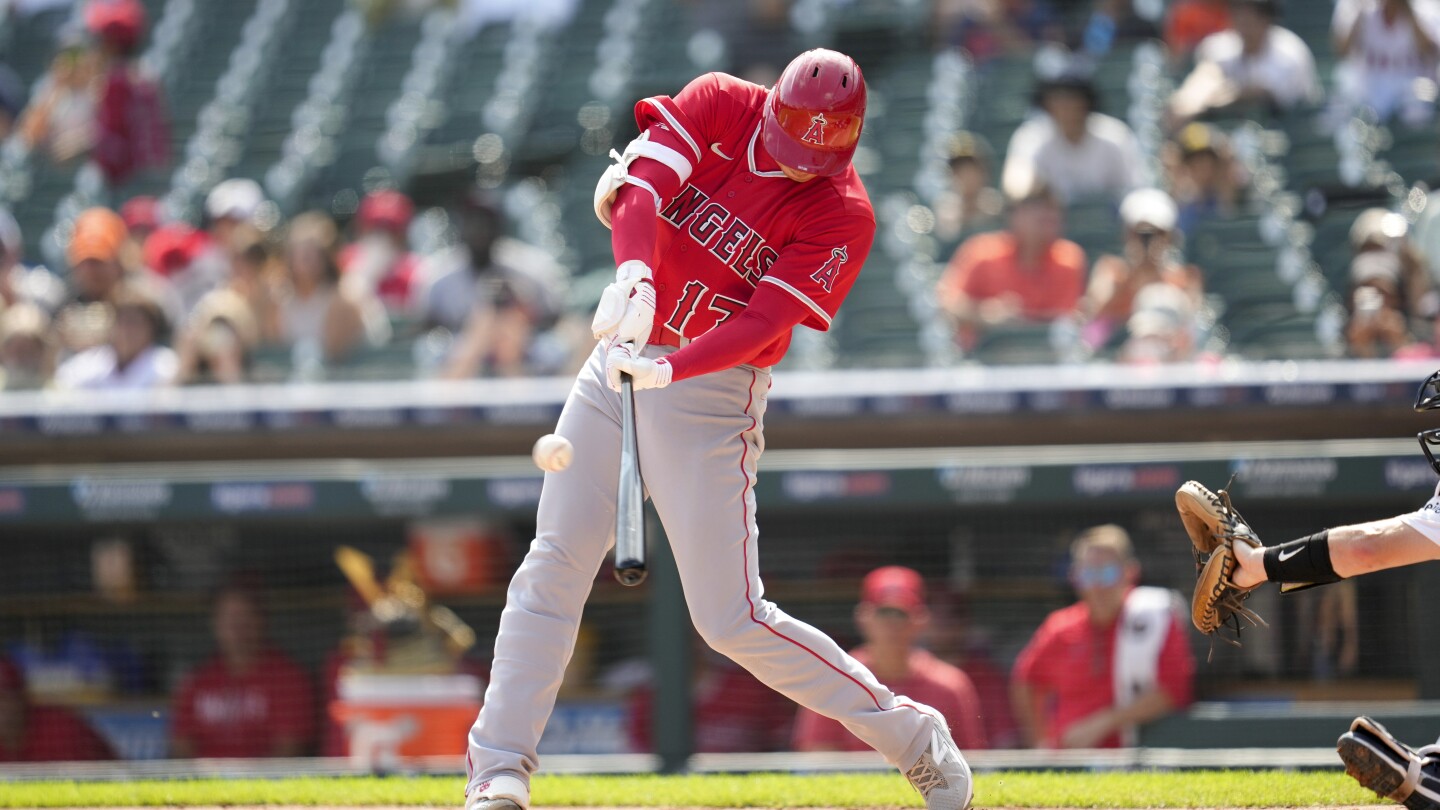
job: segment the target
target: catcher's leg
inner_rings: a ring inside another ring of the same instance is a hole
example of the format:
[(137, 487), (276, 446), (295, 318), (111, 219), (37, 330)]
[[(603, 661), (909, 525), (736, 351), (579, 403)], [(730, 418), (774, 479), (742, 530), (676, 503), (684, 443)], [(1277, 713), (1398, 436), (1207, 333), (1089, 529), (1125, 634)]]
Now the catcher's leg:
[(1440, 806), (1440, 761), (1437, 757), (1437, 746), (1428, 746), (1415, 750), (1396, 739), (1382, 725), (1367, 717), (1359, 717), (1353, 721), (1350, 729), (1337, 740), (1337, 751), (1345, 765), (1347, 773), (1365, 787), (1380, 795), (1402, 803), (1411, 810), (1437, 810)]

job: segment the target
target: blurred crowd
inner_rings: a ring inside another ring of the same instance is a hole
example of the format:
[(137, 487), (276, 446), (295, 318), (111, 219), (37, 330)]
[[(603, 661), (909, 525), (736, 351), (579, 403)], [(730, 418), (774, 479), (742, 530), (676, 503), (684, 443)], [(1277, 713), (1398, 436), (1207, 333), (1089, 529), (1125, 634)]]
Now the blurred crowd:
[[(1329, 9), (1277, 0), (1176, 0), (1170, 4), (1101, 0), (1079, 17), (1046, 0), (958, 0), (937, 5), (940, 27), (980, 65), (1004, 55), (1039, 53), (1053, 47), (1054, 59), (1038, 58), (1033, 114), (1014, 131), (1000, 156), (977, 133), (957, 132), (949, 144), (950, 187), (936, 204), (936, 236), (958, 244), (935, 291), (940, 310), (952, 321), (958, 346), (968, 353), (1012, 329), (1048, 324), (1056, 341), (1071, 344), (1060, 355), (1139, 364), (1218, 360), (1225, 344), (1213, 334), (1216, 309), (1225, 306), (1206, 290), (1207, 268), (1186, 261), (1186, 239), (1210, 223), (1235, 217), (1252, 198), (1251, 171), (1236, 155), (1223, 122), (1303, 120), (1302, 126), (1333, 130), (1354, 116), (1406, 130), (1433, 131), (1440, 48), (1440, 4), (1430, 0), (1340, 0), (1333, 7), (1331, 48), (1339, 59), (1328, 100), (1309, 44), (1283, 25), (1283, 16), (1331, 13)], [(1414, 357), (1440, 354), (1434, 328), (1440, 255), (1424, 249), (1413, 233), (1429, 219), (1376, 206), (1357, 217), (1350, 232), (1350, 264), (1344, 337), (1350, 357)], [(1137, 135), (1127, 123), (1098, 110), (1094, 59), (1118, 43), (1162, 37), (1178, 85), (1164, 103), (1159, 177), (1150, 175)], [(1121, 251), (1094, 257), (1067, 238), (1066, 212), (1097, 207), (1114, 210)], [(1065, 30), (1062, 19), (1084, 20), (1081, 30)]]
[[(1330, 46), (1339, 58), (1334, 77), (1320, 77), (1309, 44), (1284, 26), (1284, 15), (1323, 12), (1273, 0), (937, 0), (927, 26), (936, 48), (962, 48), (982, 75), (992, 63), (1010, 71), (1017, 57), (1034, 65), (1033, 110), (999, 145), (966, 130), (947, 139), (948, 183), (934, 203), (934, 234), (952, 253), (934, 294), (963, 357), (1016, 332), (1046, 328), (1059, 358), (1140, 364), (1217, 361), (1227, 348), (1215, 322), (1225, 303), (1206, 286), (1208, 268), (1187, 256), (1187, 239), (1209, 224), (1253, 211), (1252, 165), (1240, 159), (1224, 122), (1312, 114), (1315, 127), (1338, 127), (1351, 114), (1402, 128), (1433, 128), (1440, 35), (1440, 0), (1341, 0), (1334, 5)], [(569, 274), (544, 253), (507, 236), (503, 198), (479, 188), (425, 214), (441, 218), (443, 237), (411, 252), (417, 208), (399, 189), (373, 188), (352, 212), (309, 211), (283, 219), (257, 182), (237, 177), (212, 188), (198, 224), (171, 218), (159, 199), (115, 194), (112, 208), (91, 208), (60, 228), (64, 266), (30, 264), (36, 240), (0, 208), (0, 367), (6, 389), (128, 387), (355, 376), (377, 361), (422, 377), (514, 376), (566, 372), (588, 348), (580, 306), (570, 306)], [(0, 63), (0, 133), (57, 164), (92, 160), (115, 191), (135, 175), (170, 164), (164, 93), (135, 58), (148, 23), (139, 0), (92, 0), (85, 8), (83, 31), (65, 32), (47, 74), (31, 93)], [(1379, 206), (1353, 222), (1344, 340), (1352, 357), (1438, 355), (1435, 227)], [(729, 2), (688, 2), (694, 59), (766, 83), (803, 43), (798, 5), (786, 0), (748, 0), (738, 14)], [(1163, 145), (1151, 161), (1129, 123), (1100, 111), (1094, 69), (1110, 50), (1143, 41), (1162, 41), (1177, 86), (1162, 106)], [(1068, 217), (1098, 210), (1113, 213), (1113, 249), (1091, 254), (1071, 238)], [(540, 10), (563, 21), (574, 5), (558, 1)], [(487, 18), (522, 13), (504, 4), (487, 8)], [(371, 2), (366, 9), (381, 18), (396, 4)]]
[[(1076, 601), (1049, 614), (1024, 644), (1008, 673), (966, 618), (962, 600), (907, 566), (887, 565), (865, 572), (845, 637), (858, 639), (851, 652), (893, 690), (936, 707), (945, 715), (961, 748), (1088, 748), (1133, 745), (1143, 724), (1185, 708), (1192, 700), (1193, 661), (1181, 598), (1170, 590), (1141, 584), (1142, 574), (1129, 534), (1117, 525), (1088, 528), (1071, 539), (1063, 572)], [(242, 577), (217, 587), (210, 599), (209, 650), (200, 661), (176, 674), (165, 711), (168, 738), (161, 754), (176, 758), (274, 757), (355, 754), (356, 730), (347, 724), (346, 675), (463, 673), (484, 682), (485, 664), (464, 657), (475, 635), (448, 610), (432, 605), (400, 556), (386, 584), (361, 576), (346, 623), (348, 634), (334, 645), (317, 677), (276, 643), (268, 629), (265, 595)], [(862, 751), (868, 747), (836, 721), (800, 709), (730, 661), (705, 647), (696, 636), (691, 663), (694, 744), (697, 752)], [(0, 762), (114, 759), (118, 750), (78, 712), (64, 706), (63, 677), (45, 685), (33, 681), (39, 673), (64, 671), (65, 658), (47, 657), (29, 644), (15, 643), (0, 661)], [(624, 708), (625, 750), (653, 751), (653, 673), (645, 656), (595, 667), (593, 631), (582, 628), (575, 659), (567, 672), (560, 699), (610, 703)]]
[(176, 384), (230, 384), (256, 381), (256, 361), (272, 356), (292, 379), (313, 380), (375, 356), (394, 341), (423, 375), (452, 378), (552, 373), (568, 368), (580, 346), (563, 334), (564, 277), (545, 254), (504, 236), (499, 198), (476, 189), (452, 208), (456, 242), (421, 257), (406, 247), (415, 205), (401, 192), (382, 188), (363, 197), (347, 232), (326, 212), (306, 211), (278, 226), (264, 228), (267, 205), (261, 186), (244, 178), (219, 184), (207, 198), (205, 227), (165, 221), (157, 199), (132, 197), (118, 211), (96, 207), (76, 217), (65, 253), (65, 273), (23, 263), (23, 238), (13, 217), (0, 209), (0, 361), (6, 390), (52, 386), (73, 389), (144, 388)]

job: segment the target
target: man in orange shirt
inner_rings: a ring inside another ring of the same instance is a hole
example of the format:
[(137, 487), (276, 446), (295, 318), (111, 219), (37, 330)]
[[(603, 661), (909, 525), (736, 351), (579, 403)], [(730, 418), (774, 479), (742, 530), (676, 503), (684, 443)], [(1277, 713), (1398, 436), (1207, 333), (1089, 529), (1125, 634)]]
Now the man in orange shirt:
[(1074, 312), (1084, 288), (1087, 263), (1082, 247), (1062, 237), (1063, 213), (1055, 194), (1047, 187), (1037, 183), (1022, 199), (1012, 202), (1008, 230), (975, 235), (960, 245), (938, 285), (939, 303), (954, 320), (961, 345), (970, 348), (985, 328), (1019, 320), (1045, 323)]
[[(966, 673), (915, 645), (930, 621), (923, 581), (918, 572), (901, 566), (887, 566), (873, 570), (863, 579), (861, 600), (854, 615), (865, 645), (849, 653), (901, 693), (932, 706), (944, 715), (959, 746), (966, 750), (987, 748), (981, 705), (975, 688)], [(837, 722), (802, 707), (796, 716), (793, 745), (799, 751), (862, 751), (870, 748)]]

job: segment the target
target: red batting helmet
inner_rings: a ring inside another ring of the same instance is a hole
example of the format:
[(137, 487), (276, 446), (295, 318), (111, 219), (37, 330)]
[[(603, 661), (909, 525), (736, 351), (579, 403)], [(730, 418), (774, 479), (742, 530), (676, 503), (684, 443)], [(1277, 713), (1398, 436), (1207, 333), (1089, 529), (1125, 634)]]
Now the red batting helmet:
[(788, 65), (767, 98), (762, 133), (765, 148), (777, 162), (806, 173), (829, 176), (843, 172), (850, 162), (861, 134), (866, 103), (866, 88), (859, 66), (849, 56), (827, 49), (814, 49), (801, 54)]

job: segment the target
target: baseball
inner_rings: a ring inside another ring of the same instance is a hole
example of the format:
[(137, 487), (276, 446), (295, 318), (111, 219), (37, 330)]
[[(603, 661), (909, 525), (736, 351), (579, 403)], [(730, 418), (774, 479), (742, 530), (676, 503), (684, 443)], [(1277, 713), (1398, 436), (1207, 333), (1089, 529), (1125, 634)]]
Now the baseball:
[(564, 437), (556, 434), (546, 434), (538, 439), (532, 450), (532, 458), (537, 467), (547, 472), (559, 472), (565, 470), (571, 463), (574, 449), (572, 443)]

